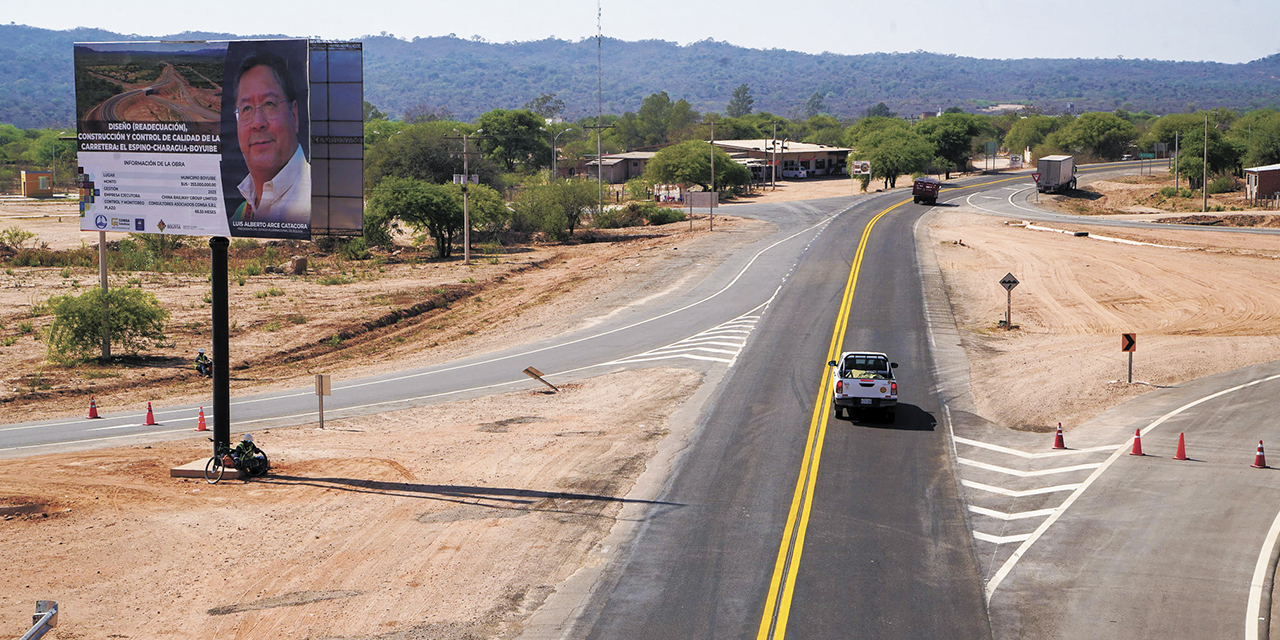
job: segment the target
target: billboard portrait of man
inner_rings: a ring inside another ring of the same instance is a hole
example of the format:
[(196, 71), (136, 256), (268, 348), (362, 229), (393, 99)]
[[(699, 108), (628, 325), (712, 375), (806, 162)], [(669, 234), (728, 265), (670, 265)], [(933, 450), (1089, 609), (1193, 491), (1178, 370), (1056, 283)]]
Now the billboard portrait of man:
[[(249, 50), (235, 69), (233, 90), (223, 94), (224, 105), (230, 100), (235, 126), (235, 137), (246, 174), (238, 183), (236, 189), (243, 200), (234, 209), (229, 220), (233, 235), (256, 237), (303, 237), (308, 236), (311, 212), (311, 167), (307, 157), (306, 132), (307, 109), (305, 71), (307, 53), (304, 40), (293, 60), (269, 50)], [(253, 45), (249, 42), (232, 44)]]

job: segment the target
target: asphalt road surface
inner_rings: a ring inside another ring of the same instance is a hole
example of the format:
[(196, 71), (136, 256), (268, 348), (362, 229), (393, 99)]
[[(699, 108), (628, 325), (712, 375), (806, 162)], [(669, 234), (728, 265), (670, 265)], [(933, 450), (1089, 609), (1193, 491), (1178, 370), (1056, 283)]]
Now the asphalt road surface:
[[(616, 315), (592, 329), (496, 354), (369, 379), (335, 383), (326, 415), (354, 415), (535, 386), (518, 372), (532, 364), (559, 381), (671, 359), (710, 371), (717, 383), (697, 422), (695, 435), (650, 509), (561, 627), (528, 633), (528, 637), (605, 638), (1005, 638), (1260, 637), (1268, 628), (1276, 492), (1280, 475), (1239, 464), (1238, 442), (1276, 436), (1268, 418), (1280, 367), (1269, 364), (1152, 392), (1072, 431), (1071, 451), (1046, 452), (1047, 443), (985, 423), (963, 401), (967, 372), (933, 274), (916, 239), (917, 221), (931, 210), (898, 193), (735, 208), (733, 213), (772, 221), (778, 231), (728, 258), (688, 289)], [(195, 407), (158, 408), (159, 427), (143, 427), (140, 415), (0, 426), (0, 457), (190, 433)], [(882, 350), (899, 363), (900, 403), (895, 423), (837, 419), (830, 414), (827, 359), (850, 349)], [(310, 388), (233, 400), (233, 430), (305, 423), (316, 417)], [(941, 200), (971, 199), (995, 214), (1032, 220), (1032, 206), (1026, 176), (979, 178), (990, 186), (946, 189)], [(1196, 463), (1169, 460), (1173, 433), (1187, 431)], [(1135, 427), (1147, 433), (1150, 456), (1125, 457)], [(1084, 167), (1081, 175), (1117, 169)]]

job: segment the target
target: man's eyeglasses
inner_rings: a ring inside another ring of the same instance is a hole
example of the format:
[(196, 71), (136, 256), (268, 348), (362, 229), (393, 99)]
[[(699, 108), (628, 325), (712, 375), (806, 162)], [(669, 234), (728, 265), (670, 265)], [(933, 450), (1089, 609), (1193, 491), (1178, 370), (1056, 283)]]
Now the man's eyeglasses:
[(266, 100), (256, 105), (249, 104), (240, 105), (236, 111), (236, 116), (238, 120), (247, 120), (259, 115), (266, 119), (273, 120), (281, 116), (285, 111), (285, 103), (277, 102), (273, 100)]

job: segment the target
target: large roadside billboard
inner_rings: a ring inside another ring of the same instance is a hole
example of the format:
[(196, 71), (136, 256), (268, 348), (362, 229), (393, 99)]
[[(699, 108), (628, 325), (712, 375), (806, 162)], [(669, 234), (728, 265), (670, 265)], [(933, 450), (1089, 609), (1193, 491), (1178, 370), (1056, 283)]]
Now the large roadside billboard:
[[(76, 43), (75, 49), (78, 155), (81, 178), (81, 230), (96, 230), (260, 238), (309, 238), (313, 234), (360, 235), (362, 208), (358, 190), (344, 201), (348, 212), (338, 229), (329, 229), (329, 186), (333, 169), (323, 161), (318, 194), (313, 187), (311, 76), (308, 64), (314, 57), (307, 39), (192, 42)], [(341, 168), (362, 173), (362, 153)], [(354, 82), (357, 105), (363, 104), (359, 73)], [(328, 130), (324, 131), (324, 157), (330, 156)], [(313, 221), (313, 200), (324, 213)], [(360, 189), (360, 177), (356, 177), (346, 191)], [(358, 67), (360, 45), (353, 43)]]

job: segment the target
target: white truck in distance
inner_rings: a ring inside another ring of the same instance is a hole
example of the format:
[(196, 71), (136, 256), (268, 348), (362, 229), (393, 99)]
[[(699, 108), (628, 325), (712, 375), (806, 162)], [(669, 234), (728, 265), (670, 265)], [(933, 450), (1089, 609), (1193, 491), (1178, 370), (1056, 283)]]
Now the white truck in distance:
[(851, 419), (853, 410), (869, 409), (879, 411), (886, 421), (892, 422), (895, 418), (895, 411), (898, 395), (898, 389), (893, 370), (898, 364), (890, 361), (884, 352), (844, 352), (838, 360), (832, 360), (827, 364), (832, 368), (832, 407), (838, 419), (842, 408)]

